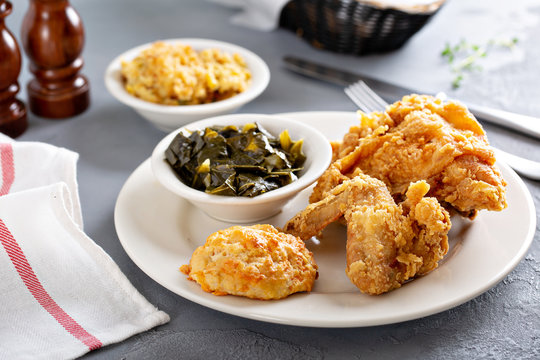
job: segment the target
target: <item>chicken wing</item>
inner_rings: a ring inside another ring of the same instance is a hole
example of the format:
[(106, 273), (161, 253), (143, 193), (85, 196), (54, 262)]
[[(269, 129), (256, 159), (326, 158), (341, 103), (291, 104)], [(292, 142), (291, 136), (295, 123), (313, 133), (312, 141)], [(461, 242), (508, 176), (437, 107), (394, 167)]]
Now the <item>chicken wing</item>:
[(506, 207), (505, 188), (506, 184), (499, 170), (494, 166), (495, 158), (484, 131), (474, 117), (463, 105), (452, 101), (444, 102), (440, 99), (429, 96), (411, 95), (387, 107), (385, 112), (377, 112), (369, 114), (360, 113), (360, 125), (351, 128), (339, 145), (334, 144), (335, 161), (321, 177), (310, 198), (310, 202), (316, 202), (322, 199), (333, 187), (362, 172), (382, 180), (389, 188), (392, 195), (398, 199), (402, 197), (411, 182), (425, 180), (430, 186), (429, 196), (433, 196), (443, 203), (450, 205), (463, 215), (473, 218), (478, 210), (484, 209), (500, 211)]
[(364, 174), (360, 174), (352, 179), (347, 179), (327, 193), (323, 199), (310, 205), (286, 223), (284, 231), (306, 240), (320, 233), (327, 225), (344, 215), (347, 225), (347, 263), (346, 272), (351, 281), (363, 292), (369, 294), (380, 294), (399, 287), (406, 281), (417, 275), (423, 275), (436, 268), (438, 263), (448, 251), (448, 232), (451, 226), (449, 214), (438, 202), (435, 198), (424, 197), (429, 190), (429, 186), (424, 180), (411, 184), (406, 192), (406, 200), (397, 206), (392, 196), (383, 182)]

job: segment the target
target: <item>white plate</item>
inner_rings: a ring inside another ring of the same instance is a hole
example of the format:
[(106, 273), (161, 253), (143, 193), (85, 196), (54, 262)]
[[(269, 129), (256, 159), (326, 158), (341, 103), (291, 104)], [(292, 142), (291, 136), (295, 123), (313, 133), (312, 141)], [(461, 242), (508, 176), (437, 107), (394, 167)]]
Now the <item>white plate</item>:
[[(427, 275), (406, 284), (401, 288), (380, 296), (371, 296), (360, 293), (345, 275), (345, 230), (341, 225), (333, 224), (326, 229), (320, 243), (315, 240), (307, 243), (318, 263), (320, 276), (311, 293), (295, 294), (283, 300), (261, 301), (232, 296), (216, 296), (202, 291), (199, 285), (187, 279), (178, 269), (182, 264), (187, 264), (195, 248), (203, 244), (207, 236), (213, 232), (231, 225), (210, 218), (185, 201), (166, 190), (153, 177), (148, 159), (134, 171), (121, 190), (115, 207), (115, 225), (120, 240), (128, 255), (145, 273), (166, 288), (190, 300), (213, 309), (239, 316), (268, 322), (315, 327), (355, 327), (388, 324), (424, 317), (459, 305), (485, 292), (504, 278), (522, 259), (533, 239), (536, 223), (535, 210), (530, 193), (519, 177), (506, 164), (498, 164), (508, 185), (507, 192), (508, 208), (501, 212), (481, 212), (473, 222), (456, 217), (452, 219), (453, 225), (450, 235), (450, 251), (438, 268)], [(352, 124), (356, 124), (356, 114), (347, 112), (305, 112), (280, 114), (313, 124), (330, 139), (340, 139)], [(290, 202), (282, 212), (265, 222), (281, 226), (299, 210), (306, 206), (310, 187)]]

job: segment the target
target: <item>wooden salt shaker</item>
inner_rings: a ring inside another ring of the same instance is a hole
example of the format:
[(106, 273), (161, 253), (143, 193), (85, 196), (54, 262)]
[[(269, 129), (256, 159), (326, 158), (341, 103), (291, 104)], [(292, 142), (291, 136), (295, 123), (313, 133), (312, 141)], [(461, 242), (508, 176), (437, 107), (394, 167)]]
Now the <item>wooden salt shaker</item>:
[(85, 111), (89, 105), (89, 84), (87, 79), (79, 73), (83, 65), (83, 60), (80, 56), (84, 43), (84, 28), (79, 15), (67, 0), (31, 0), (22, 25), (22, 40), (25, 51), (30, 61), (30, 70), (36, 77), (28, 83), (29, 108), (36, 115), (48, 118), (64, 118), (77, 115)]
[(17, 81), (21, 67), (21, 56), (19, 48), (15, 39), (5, 25), (5, 18), (11, 13), (12, 7), (11, 2), (0, 0), (0, 131), (11, 137), (16, 137), (22, 134), (26, 130), (27, 126), (26, 108), (22, 102), (15, 97), (19, 90), (19, 86)]

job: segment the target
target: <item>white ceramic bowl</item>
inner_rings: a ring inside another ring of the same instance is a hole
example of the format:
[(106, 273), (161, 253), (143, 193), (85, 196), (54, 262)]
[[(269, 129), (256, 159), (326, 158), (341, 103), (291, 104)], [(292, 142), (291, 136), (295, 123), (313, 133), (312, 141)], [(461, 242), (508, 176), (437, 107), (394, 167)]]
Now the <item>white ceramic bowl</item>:
[[(187, 200), (213, 218), (229, 222), (240, 223), (251, 223), (267, 218), (278, 213), (284, 205), (302, 190), (314, 183), (328, 167), (331, 161), (332, 150), (328, 140), (317, 130), (305, 124), (294, 120), (270, 115), (250, 114), (231, 114), (207, 119), (190, 124), (174, 131), (161, 140), (154, 150), (151, 159), (152, 170), (154, 175), (161, 184), (174, 193)], [(304, 139), (303, 151), (306, 156), (306, 160), (297, 180), (285, 186), (251, 198), (228, 196), (213, 195), (191, 188), (183, 183), (165, 160), (165, 152), (171, 142), (177, 134), (185, 129), (192, 131), (199, 130), (215, 125), (240, 125), (256, 122), (277, 137), (283, 130), (287, 129), (292, 140)]]
[(244, 92), (227, 99), (209, 104), (193, 105), (180, 105), (176, 106), (155, 104), (138, 98), (128, 93), (124, 87), (121, 75), (121, 61), (134, 59), (143, 49), (150, 47), (154, 42), (136, 47), (120, 55), (111, 62), (105, 73), (105, 84), (108, 90), (116, 99), (132, 108), (158, 128), (164, 131), (169, 132), (191, 122), (214, 116), (231, 113), (260, 95), (268, 85), (270, 78), (270, 73), (267, 65), (261, 58), (252, 52), (239, 46), (224, 42), (208, 39), (186, 38), (161, 40), (166, 43), (180, 43), (190, 45), (196, 50), (202, 50), (210, 48), (216, 48), (229, 53), (237, 53), (243, 57), (252, 75), (251, 83), (248, 89)]

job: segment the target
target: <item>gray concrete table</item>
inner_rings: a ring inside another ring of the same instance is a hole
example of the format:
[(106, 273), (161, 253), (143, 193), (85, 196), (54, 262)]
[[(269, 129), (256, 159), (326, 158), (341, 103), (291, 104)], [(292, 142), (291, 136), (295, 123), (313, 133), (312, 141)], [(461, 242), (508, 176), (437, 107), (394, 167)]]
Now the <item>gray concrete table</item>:
[[(73, 0), (72, 4), (82, 16), (86, 28), (85, 65), (83, 72), (90, 79), (92, 102), (90, 109), (80, 116), (62, 121), (52, 121), (29, 115), (30, 127), (20, 139), (42, 141), (74, 150), (80, 154), (78, 174), (83, 215), (87, 234), (113, 258), (138, 290), (151, 302), (172, 316), (170, 323), (91, 353), (86, 358), (164, 359), (235, 358), (267, 359), (284, 358), (371, 358), (382, 359), (405, 358), (536, 358), (540, 358), (540, 232), (537, 228), (533, 244), (523, 261), (500, 283), (482, 295), (458, 307), (428, 317), (396, 324), (365, 328), (333, 329), (306, 328), (273, 324), (245, 319), (215, 311), (186, 300), (164, 288), (151, 279), (132, 262), (120, 244), (113, 224), (113, 211), (118, 193), (129, 175), (145, 159), (164, 134), (107, 93), (103, 81), (104, 69), (115, 56), (134, 46), (159, 39), (185, 37), (211, 38), (234, 43), (254, 51), (268, 63), (272, 76), (269, 87), (262, 96), (243, 108), (241, 112), (270, 113), (325, 110), (352, 111), (357, 110), (339, 88), (294, 75), (283, 69), (282, 58), (285, 54), (299, 55), (347, 69), (434, 92), (445, 91), (453, 96), (473, 102), (540, 117), (540, 4), (530, 1), (484, 0), (480, 1), (450, 0), (437, 16), (402, 49), (389, 54), (364, 57), (347, 56), (315, 49), (289, 31), (258, 32), (233, 25), (228, 21), (234, 10), (199, 0), (95, 0), (89, 1)], [(518, 46), (510, 56), (495, 56), (483, 71), (478, 71), (465, 81), (460, 89), (453, 91), (450, 86), (452, 75), (439, 54), (447, 41), (454, 43), (463, 38), (474, 43), (509, 34), (519, 37)], [(484, 122), (491, 143), (505, 150), (540, 161), (540, 141)], [(7, 20), (8, 25), (19, 39), (21, 21), (29, 2), (14, 0), (14, 13)], [(524, 181), (533, 195), (538, 214), (540, 207), (540, 182)], [(26, 59), (19, 82), (24, 86), (30, 78)], [(24, 89), (19, 96), (26, 101)]]

